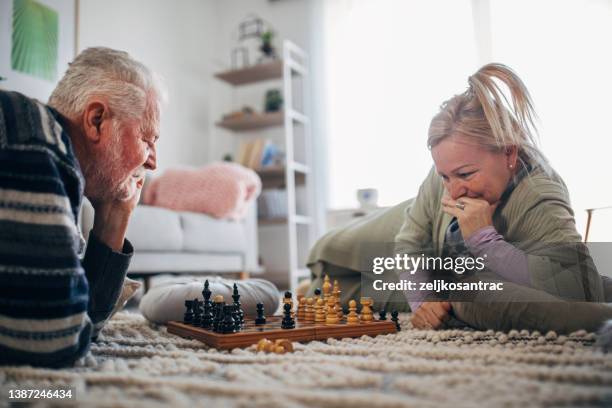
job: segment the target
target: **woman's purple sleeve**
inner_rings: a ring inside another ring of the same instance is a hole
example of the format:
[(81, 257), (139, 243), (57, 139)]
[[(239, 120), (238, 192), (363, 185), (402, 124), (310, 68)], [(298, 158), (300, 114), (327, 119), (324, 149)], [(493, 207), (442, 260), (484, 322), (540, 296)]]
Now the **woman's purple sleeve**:
[(426, 283), (427, 279), (423, 274), (427, 273), (420, 269), (418, 269), (415, 274), (411, 274), (411, 272), (404, 272), (399, 275), (400, 279), (415, 282), (417, 285), (417, 291), (404, 291), (404, 295), (409, 303), (411, 312), (415, 313), (414, 312), (418, 309), (430, 292), (426, 291), (419, 291), (421, 281)]
[(530, 279), (528, 267), (527, 255), (521, 250), (504, 240), (503, 236), (498, 233), (492, 225), (481, 229), (465, 240), (466, 248), (476, 257), (485, 257), (485, 267), (501, 277), (511, 282), (526, 286), (530, 286)]

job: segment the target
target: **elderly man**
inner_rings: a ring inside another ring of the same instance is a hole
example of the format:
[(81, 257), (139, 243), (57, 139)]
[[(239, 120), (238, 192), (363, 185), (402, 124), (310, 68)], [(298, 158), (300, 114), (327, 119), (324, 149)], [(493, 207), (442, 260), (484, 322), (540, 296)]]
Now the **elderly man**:
[[(125, 237), (129, 217), (138, 201), (146, 169), (155, 170), (160, 102), (160, 91), (150, 71), (126, 53), (105, 48), (91, 48), (82, 52), (72, 63), (50, 98), (48, 106), (17, 93), (0, 91), (0, 364), (25, 364), (55, 367), (70, 365), (87, 352), (90, 342), (110, 315), (120, 294), (133, 249)], [(83, 257), (84, 241), (76, 224), (84, 193), (95, 209), (94, 225)]]

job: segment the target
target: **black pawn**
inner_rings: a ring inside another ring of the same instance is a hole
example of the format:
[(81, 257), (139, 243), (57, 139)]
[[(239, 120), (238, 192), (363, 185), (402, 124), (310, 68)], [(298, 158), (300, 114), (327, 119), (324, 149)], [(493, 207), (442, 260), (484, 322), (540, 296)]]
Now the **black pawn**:
[(220, 302), (218, 303), (214, 303), (214, 313), (213, 326), (212, 324), (213, 331), (218, 332), (220, 331), (221, 324), (223, 321), (224, 315), (223, 313), (225, 302)]
[(398, 312), (397, 310), (393, 310), (391, 313), (391, 321), (395, 323), (397, 331), (401, 331), (401, 328), (399, 323)]
[(316, 288), (314, 291), (314, 295), (320, 297), (321, 293), (321, 289), (320, 288)]
[(291, 306), (289, 303), (285, 303), (283, 307), (284, 311), (284, 316), (281, 323), (281, 328), (284, 329), (294, 329), (295, 327), (295, 321), (291, 316)]
[(233, 293), (232, 298), (234, 301), (234, 306), (236, 306), (236, 313), (239, 320), (239, 324), (243, 324), (244, 322), (244, 313), (241, 307), (241, 304), (239, 300), (240, 299), (240, 295), (238, 291), (238, 288), (236, 283), (234, 283), (233, 288)]
[(379, 312), (379, 320), (383, 321), (387, 320), (386, 311), (383, 309), (382, 308)]
[(187, 324), (188, 324), (192, 323), (194, 315), (193, 314), (193, 301), (191, 300), (185, 300), (184, 305), (185, 303), (186, 310), (185, 310), (183, 322)]
[(255, 324), (258, 325), (264, 325), (266, 322), (266, 318), (264, 315), (264, 307), (263, 303), (257, 303), (257, 315), (255, 320)]
[(192, 305), (193, 303), (192, 309), (193, 307), (193, 325), (196, 326), (200, 326), (201, 324), (202, 312), (203, 312), (201, 307), (202, 303), (196, 298), (197, 299), (194, 299)]
[(224, 334), (235, 333), (236, 331), (236, 322), (234, 318), (232, 313), (235, 308), (234, 305), (223, 305), (223, 320), (220, 325), (220, 332)]
[(242, 327), (242, 323), (240, 321), (240, 315), (238, 307), (234, 304), (232, 306), (232, 316), (234, 320), (235, 324), (235, 331), (238, 332), (240, 331)]

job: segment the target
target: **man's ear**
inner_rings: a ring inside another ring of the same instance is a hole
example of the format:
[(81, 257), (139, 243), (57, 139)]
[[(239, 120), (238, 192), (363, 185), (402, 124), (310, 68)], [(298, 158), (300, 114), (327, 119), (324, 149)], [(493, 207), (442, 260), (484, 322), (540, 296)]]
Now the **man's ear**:
[(102, 137), (103, 131), (106, 127), (110, 125), (110, 118), (108, 106), (103, 100), (92, 100), (87, 103), (83, 116), (83, 124), (87, 139), (94, 143), (98, 143)]

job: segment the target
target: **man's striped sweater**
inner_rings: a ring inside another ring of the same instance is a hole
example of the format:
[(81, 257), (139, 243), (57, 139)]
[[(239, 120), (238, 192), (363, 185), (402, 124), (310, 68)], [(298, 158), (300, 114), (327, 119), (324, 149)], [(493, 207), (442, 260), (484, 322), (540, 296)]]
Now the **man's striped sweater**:
[(87, 352), (92, 337), (102, 326), (110, 314), (119, 296), (132, 252), (131, 246), (126, 239), (122, 254), (115, 252), (91, 235), (83, 258), (84, 241), (77, 224), (84, 188), (84, 180), (67, 133), (63, 130), (61, 116), (52, 108), (15, 92), (0, 91), (0, 365), (26, 364), (55, 367), (70, 365)]

